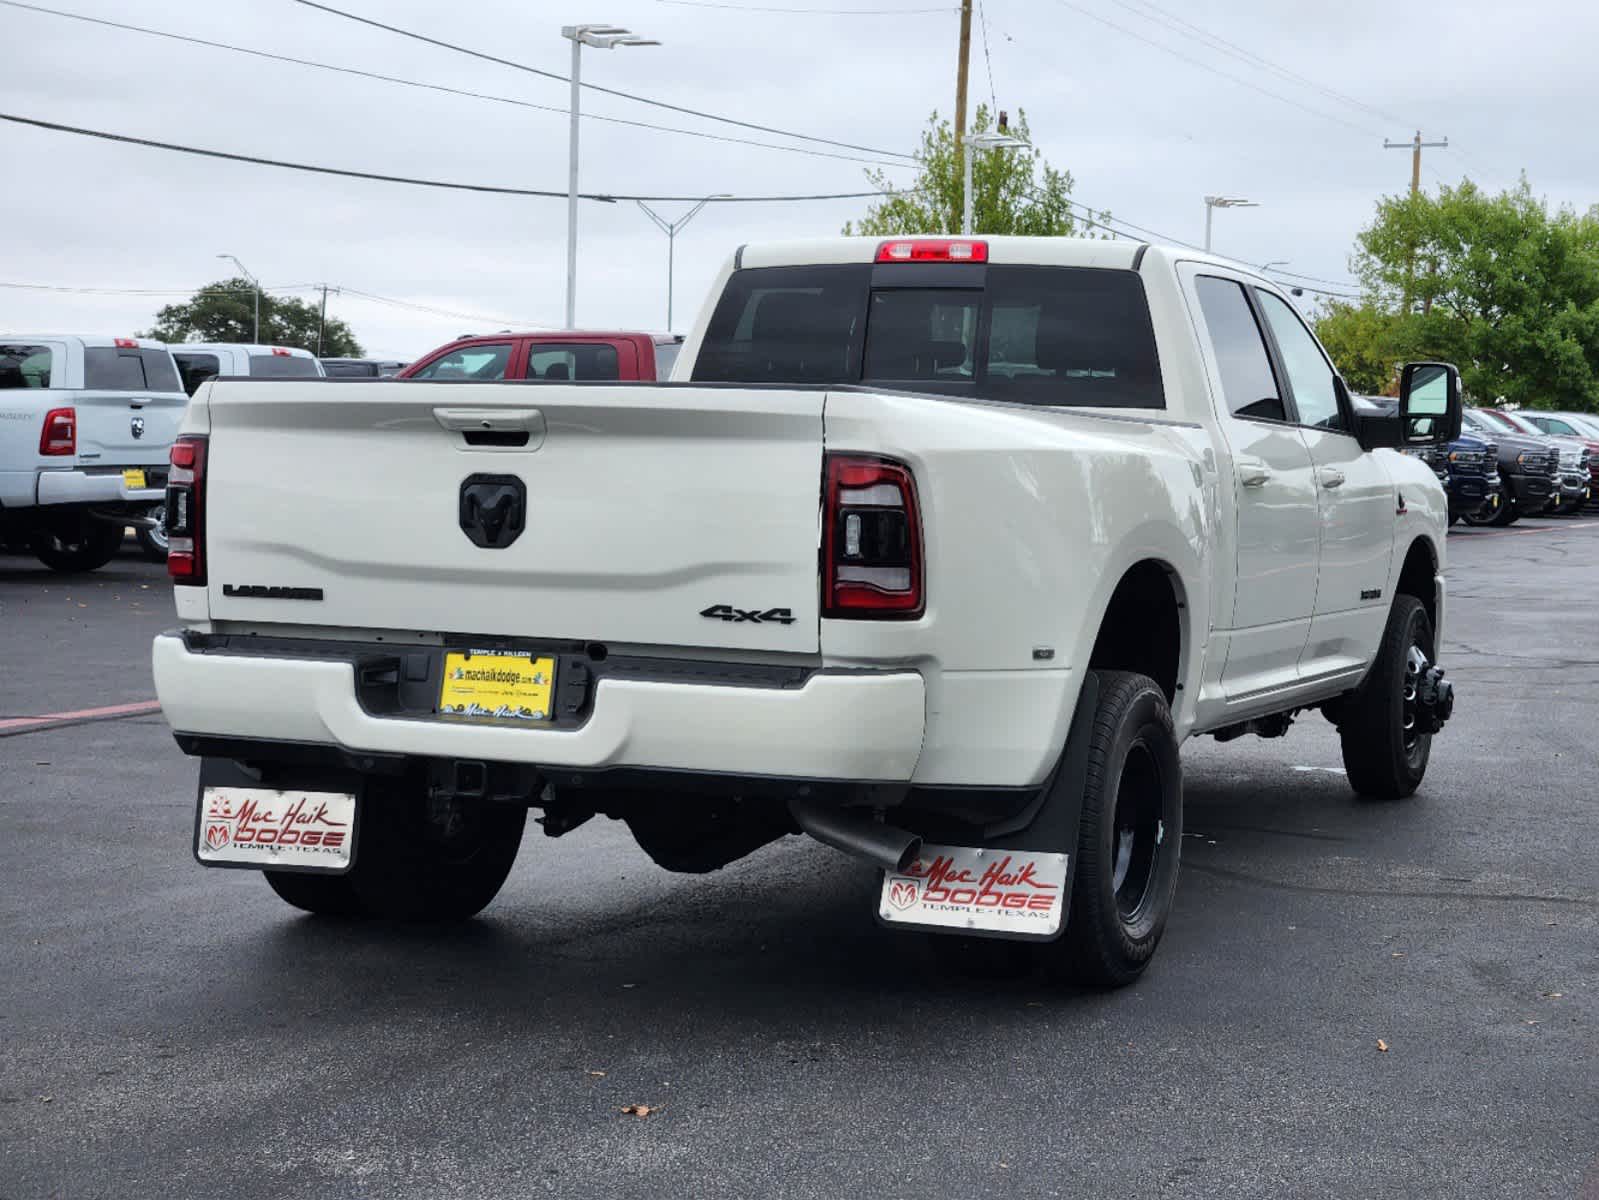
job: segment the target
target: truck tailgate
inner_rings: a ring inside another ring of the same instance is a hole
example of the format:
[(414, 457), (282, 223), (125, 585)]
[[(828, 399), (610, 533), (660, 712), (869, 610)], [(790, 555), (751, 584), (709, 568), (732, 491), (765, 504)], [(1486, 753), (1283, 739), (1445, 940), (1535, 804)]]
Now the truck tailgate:
[(142, 466), (166, 464), (169, 449), (189, 400), (185, 393), (86, 390), (70, 393), (70, 402), (76, 411), (79, 465)]
[[(213, 620), (625, 643), (639, 645), (814, 652), (818, 649), (818, 546), (824, 392), (749, 389), (379, 382), (352, 388), (335, 383), (226, 381), (211, 385), (206, 502), (209, 609)], [(502, 527), (499, 546), (476, 545), (463, 520), (482, 538), (486, 529), (462, 508), (465, 495), (498, 504), (504, 487), (525, 493), (525, 522), (513, 541)], [(316, 602), (260, 594), (277, 587), (323, 590)]]

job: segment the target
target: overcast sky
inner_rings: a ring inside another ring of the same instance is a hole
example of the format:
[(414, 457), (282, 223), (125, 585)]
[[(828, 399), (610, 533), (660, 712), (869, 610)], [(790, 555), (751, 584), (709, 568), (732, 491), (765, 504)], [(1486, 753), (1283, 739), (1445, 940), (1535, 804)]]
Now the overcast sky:
[[(1247, 196), (1262, 207), (1216, 213), (1215, 249), (1256, 264), (1288, 259), (1288, 271), (1347, 281), (1347, 253), (1378, 196), (1408, 187), (1410, 154), (1381, 148), (1384, 138), (1449, 137), (1450, 148), (1425, 152), (1423, 186), (1469, 176), (1498, 189), (1525, 170), (1536, 193), (1584, 208), (1599, 199), (1593, 56), (1599, 41), (1599, 5), (1531, 0), (1352, 0), (1316, 4), (1234, 0), (980, 0), (988, 38), (974, 30), (972, 96), (1028, 112), (1036, 145), (1077, 180), (1073, 198), (1182, 241), (1202, 238), (1205, 193)], [(0, 122), (1, 281), (75, 288), (175, 289), (173, 297), (0, 289), (0, 331), (127, 333), (150, 324), (156, 307), (232, 270), (217, 254), (234, 253), (268, 286), (322, 283), (479, 317), (431, 314), (346, 294), (329, 300), (372, 354), (410, 359), (459, 333), (562, 320), (566, 202), (446, 191), (319, 176), (125, 146)], [(553, 107), (552, 113), (337, 74), (0, 6), (0, 111), (163, 141), (354, 169), (478, 183), (564, 190), (567, 158), (567, 85), (408, 40), (284, 0), (38, 0), (53, 8)], [(914, 151), (929, 112), (952, 110), (959, 15), (933, 0), (723, 0), (718, 8), (657, 1), (330, 0), (338, 7), (564, 75), (570, 58), (560, 25), (608, 20), (662, 40), (663, 47), (585, 52), (585, 80), (748, 121), (885, 150)], [(582, 186), (596, 191), (751, 195), (863, 190), (863, 163), (585, 121)], [(580, 213), (578, 324), (656, 330), (665, 326), (666, 239), (633, 204), (583, 204)], [(741, 241), (832, 234), (867, 201), (710, 206), (677, 237), (677, 328), (690, 325), (718, 263)], [(783, 140), (586, 91), (587, 111), (757, 140)], [(1274, 64), (1296, 79), (1226, 53), (1197, 30)], [(760, 5), (831, 10), (827, 15), (749, 11)]]

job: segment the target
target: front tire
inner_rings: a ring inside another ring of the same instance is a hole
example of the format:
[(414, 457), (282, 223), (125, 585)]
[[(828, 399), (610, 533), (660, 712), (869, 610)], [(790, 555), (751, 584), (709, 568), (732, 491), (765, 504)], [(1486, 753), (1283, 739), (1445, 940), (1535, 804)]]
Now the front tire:
[(1100, 698), (1091, 733), (1070, 915), (1063, 939), (1068, 963), (1078, 980), (1099, 987), (1121, 987), (1138, 979), (1153, 955), (1171, 910), (1177, 881), (1182, 833), (1182, 784), (1178, 747), (1166, 696), (1151, 678), (1128, 672), (1100, 671)]
[(124, 526), (83, 517), (74, 524), (68, 524), (41, 534), (32, 546), (36, 557), (51, 570), (61, 573), (77, 573), (95, 570), (111, 561), (121, 547), (125, 534)]
[(1386, 800), (1402, 799), (1414, 793), (1424, 777), (1430, 754), (1431, 734), (1421, 732), (1417, 722), (1416, 680), (1435, 659), (1433, 628), (1425, 608), (1418, 598), (1401, 593), (1395, 597), (1380, 646), (1370, 672), (1345, 708), (1339, 729), (1343, 760), (1350, 785), (1359, 795)]

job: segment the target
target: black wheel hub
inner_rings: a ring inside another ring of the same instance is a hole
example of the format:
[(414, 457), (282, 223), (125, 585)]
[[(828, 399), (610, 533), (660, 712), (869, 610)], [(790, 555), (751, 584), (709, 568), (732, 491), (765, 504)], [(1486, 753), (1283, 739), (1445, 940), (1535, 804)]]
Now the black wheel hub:
[(1439, 732), (1452, 714), (1454, 699), (1453, 683), (1445, 678), (1445, 670), (1431, 664), (1420, 646), (1412, 645), (1408, 653), (1404, 684), (1402, 721), (1406, 751), (1413, 751), (1418, 738)]

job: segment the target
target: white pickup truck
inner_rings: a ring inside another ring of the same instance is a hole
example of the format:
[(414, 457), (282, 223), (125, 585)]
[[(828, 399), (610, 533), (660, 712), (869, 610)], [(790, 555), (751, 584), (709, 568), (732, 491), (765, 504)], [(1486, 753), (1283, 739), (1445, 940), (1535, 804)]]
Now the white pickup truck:
[(649, 855), (673, 871), (708, 871), (802, 830), (883, 870), (878, 919), (889, 926), (1039, 943), (1026, 951), (1105, 986), (1136, 979), (1159, 941), (1175, 890), (1183, 818), (1178, 745), (1194, 734), (1280, 736), (1298, 711), (1318, 708), (1339, 727), (1350, 782), (1360, 793), (1398, 799), (1417, 788), (1454, 695), (1437, 664), (1444, 606), (1445, 496), (1430, 468), (1390, 448), (1453, 438), (1461, 417), (1458, 373), (1444, 363), (1407, 366), (1394, 411), (1359, 410), (1308, 328), (1275, 285), (1230, 261), (1121, 241), (918, 238), (748, 245), (731, 258), (667, 385), (270, 381), (216, 381), (198, 391), (174, 449), (168, 508), (180, 629), (156, 638), (152, 658), (160, 702), (182, 748), (202, 760), (194, 849), (202, 864), (262, 869), (281, 898), (310, 912), (459, 919), (489, 903), (510, 870), (530, 807), (553, 837), (600, 813), (624, 821)]
[(170, 353), (162, 343), (143, 339), (68, 335), (7, 335), (0, 335), (0, 547), (34, 554), (51, 569), (67, 572), (91, 570), (108, 563), (121, 546), (128, 526), (139, 527), (145, 548), (153, 553), (160, 542), (153, 527), (164, 493), (169, 450), (187, 401)]

